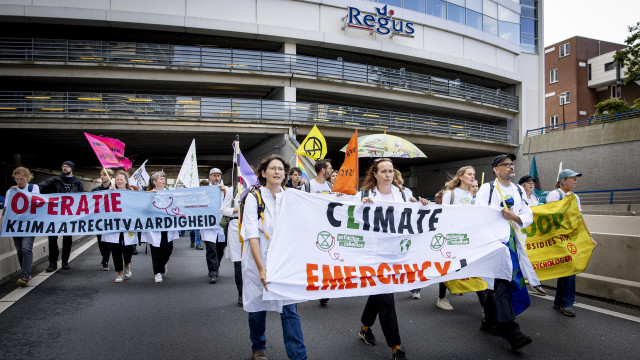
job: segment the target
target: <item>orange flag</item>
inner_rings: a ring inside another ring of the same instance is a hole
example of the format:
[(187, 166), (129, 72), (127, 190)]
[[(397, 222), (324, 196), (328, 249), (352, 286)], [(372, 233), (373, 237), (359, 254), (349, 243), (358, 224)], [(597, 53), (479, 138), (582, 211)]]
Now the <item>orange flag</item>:
[(345, 160), (340, 169), (335, 183), (332, 188), (332, 192), (338, 192), (352, 195), (356, 194), (359, 178), (358, 153), (358, 136), (357, 129), (348, 144), (346, 149)]

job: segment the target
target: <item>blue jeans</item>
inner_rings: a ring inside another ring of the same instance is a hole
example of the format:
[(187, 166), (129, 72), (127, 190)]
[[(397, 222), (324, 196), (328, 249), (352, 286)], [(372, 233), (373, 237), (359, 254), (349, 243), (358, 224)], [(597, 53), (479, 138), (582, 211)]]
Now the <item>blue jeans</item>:
[(15, 237), (13, 238), (17, 253), (19, 263), (21, 267), (22, 273), (22, 278), (29, 279), (31, 275), (31, 271), (33, 259), (33, 249), (34, 237)]
[(196, 246), (200, 246), (202, 245), (201, 240), (200, 230), (198, 229), (194, 230), (190, 230), (190, 240), (192, 244), (195, 242)]
[[(283, 307), (282, 312), (280, 315), (282, 324), (284, 345), (289, 358), (295, 360), (303, 360), (307, 358), (299, 315), (297, 313), (297, 304), (292, 304)], [(266, 328), (266, 310), (259, 312), (250, 312), (248, 316), (250, 333), (250, 337), (252, 344), (252, 353), (261, 350), (266, 350), (266, 338), (265, 334)]]
[(576, 292), (576, 275), (566, 277), (558, 278), (557, 281), (557, 286), (554, 304), (563, 307), (572, 307), (574, 304)]

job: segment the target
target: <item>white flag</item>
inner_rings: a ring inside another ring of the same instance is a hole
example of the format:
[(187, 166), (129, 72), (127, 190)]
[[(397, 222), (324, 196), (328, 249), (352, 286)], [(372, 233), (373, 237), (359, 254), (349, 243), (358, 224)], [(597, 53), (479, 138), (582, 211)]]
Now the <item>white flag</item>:
[(180, 171), (178, 175), (178, 181), (182, 183), (185, 187), (189, 188), (194, 187), (198, 187), (199, 185), (198, 169), (197, 164), (195, 144), (195, 139), (193, 139), (192, 143), (186, 156)]
[(146, 170), (145, 165), (148, 160), (146, 160), (133, 175), (129, 179), (129, 186), (136, 186), (142, 192), (148, 184), (150, 177)]

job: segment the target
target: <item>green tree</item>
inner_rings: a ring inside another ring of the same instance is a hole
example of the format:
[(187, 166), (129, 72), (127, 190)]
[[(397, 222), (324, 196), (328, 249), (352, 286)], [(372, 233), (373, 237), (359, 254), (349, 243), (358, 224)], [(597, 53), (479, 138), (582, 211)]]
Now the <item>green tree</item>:
[(610, 115), (614, 114), (629, 111), (633, 109), (623, 100), (616, 98), (609, 98), (609, 99), (602, 101), (595, 105), (596, 112), (595, 114), (597, 117), (606, 115)]
[(621, 65), (621, 67), (626, 67), (627, 71), (627, 76), (624, 81), (625, 86), (632, 82), (640, 81), (640, 21), (634, 26), (628, 26), (629, 31), (631, 34), (626, 38), (625, 43), (628, 47), (624, 49), (616, 51), (614, 57), (614, 61)]

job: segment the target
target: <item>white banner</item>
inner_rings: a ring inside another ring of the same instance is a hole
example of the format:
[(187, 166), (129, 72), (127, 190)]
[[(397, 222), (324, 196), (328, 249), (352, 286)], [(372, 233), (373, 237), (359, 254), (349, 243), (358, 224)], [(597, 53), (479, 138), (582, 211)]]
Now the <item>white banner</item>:
[(148, 184), (150, 177), (146, 170), (145, 165), (147, 161), (146, 159), (145, 161), (135, 173), (130, 177), (129, 182), (129, 186), (136, 186), (139, 191), (143, 191)]
[(183, 162), (182, 166), (178, 175), (178, 179), (185, 187), (189, 188), (198, 187), (199, 185), (199, 181), (198, 168), (196, 154), (195, 139), (193, 139), (187, 154)]
[(418, 203), (390, 203), (382, 202), (371, 204), (333, 200), (299, 191), (287, 191), (279, 198), (277, 221), (267, 256), (267, 271), (268, 291), (264, 292), (263, 299), (313, 299), (357, 296), (406, 291), (445, 281), (478, 276), (511, 280), (512, 266), (506, 242), (510, 233), (509, 225), (498, 210), (482, 206), (456, 206), (422, 205)]

